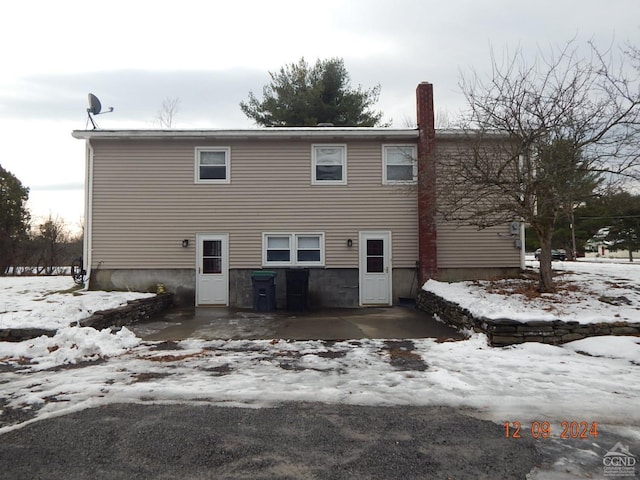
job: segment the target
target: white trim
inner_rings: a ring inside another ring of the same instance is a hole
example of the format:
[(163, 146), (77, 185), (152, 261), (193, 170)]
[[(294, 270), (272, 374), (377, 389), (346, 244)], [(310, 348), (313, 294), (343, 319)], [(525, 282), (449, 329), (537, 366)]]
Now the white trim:
[(93, 175), (94, 151), (90, 139), (87, 139), (86, 144), (85, 200), (85, 207), (83, 253), (83, 267), (86, 272), (86, 288), (89, 287), (92, 262), (92, 230), (93, 186)]
[[(194, 148), (194, 183), (199, 184), (227, 184), (231, 183), (231, 151), (230, 147), (206, 146), (198, 146)], [(225, 179), (200, 179), (200, 154), (206, 152), (223, 152), (225, 155), (225, 172), (226, 176)]]
[[(311, 144), (311, 185), (347, 185), (347, 157), (348, 157), (346, 144)], [(338, 148), (342, 149), (342, 176), (341, 180), (318, 180), (316, 177), (316, 148)]]
[[(325, 267), (325, 236), (324, 232), (262, 232), (262, 267)], [(267, 237), (277, 237), (275, 236), (288, 237), (289, 241), (290, 261), (281, 261), (271, 262), (267, 261)], [(297, 261), (298, 243), (298, 237), (319, 237), (320, 259), (318, 262), (303, 261)]]
[[(385, 185), (409, 185), (417, 183), (417, 146), (414, 144), (382, 144), (382, 171), (383, 177), (381, 182)], [(412, 180), (388, 180), (387, 175), (387, 148), (410, 148), (412, 151)]]
[(147, 139), (180, 138), (202, 139), (206, 138), (227, 139), (237, 139), (258, 138), (262, 139), (277, 138), (330, 138), (335, 139), (343, 137), (348, 138), (362, 138), (375, 137), (380, 139), (393, 138), (417, 139), (419, 135), (418, 129), (401, 129), (366, 127), (270, 127), (259, 129), (233, 130), (214, 129), (208, 130), (181, 130), (177, 129), (165, 130), (74, 130), (71, 135), (77, 139), (104, 138), (142, 138)]

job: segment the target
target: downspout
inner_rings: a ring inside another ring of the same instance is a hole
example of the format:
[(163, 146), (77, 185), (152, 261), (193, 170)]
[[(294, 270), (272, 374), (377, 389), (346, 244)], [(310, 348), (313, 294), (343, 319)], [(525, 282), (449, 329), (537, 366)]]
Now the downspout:
[(94, 151), (89, 138), (86, 139), (86, 161), (85, 194), (85, 222), (83, 248), (83, 267), (86, 272), (86, 287), (88, 290), (90, 281), (92, 260), (92, 216), (93, 182), (93, 169)]
[(525, 222), (521, 220), (520, 225), (520, 237), (521, 241), (520, 256), (520, 268), (522, 272), (526, 270), (525, 252), (526, 248), (525, 247), (526, 243), (525, 230)]

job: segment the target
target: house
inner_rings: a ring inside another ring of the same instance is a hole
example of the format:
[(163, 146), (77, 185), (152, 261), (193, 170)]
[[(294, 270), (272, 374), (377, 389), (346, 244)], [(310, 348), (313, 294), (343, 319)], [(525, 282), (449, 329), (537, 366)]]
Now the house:
[(628, 249), (618, 248), (622, 243), (612, 240), (607, 239), (612, 228), (611, 226), (607, 226), (599, 229), (585, 244), (585, 258), (592, 258), (625, 259), (639, 258), (640, 254), (640, 251), (634, 250), (630, 253)]
[(507, 275), (519, 271), (521, 256), (508, 226), (480, 231), (444, 222), (436, 218), (436, 168), (431, 156), (434, 148), (449, 148), (461, 140), (454, 132), (435, 132), (433, 119), (433, 88), (428, 82), (417, 86), (418, 128), (269, 128), (242, 130), (74, 130), (73, 137), (86, 140), (86, 217), (84, 255), (90, 289), (150, 290), (161, 282), (179, 303), (252, 307), (252, 272), (263, 269), (276, 271), (277, 307), (286, 305), (286, 270), (308, 268), (309, 303), (313, 306), (346, 307), (393, 304), (400, 297), (414, 297), (418, 286), (429, 278), (452, 280)]

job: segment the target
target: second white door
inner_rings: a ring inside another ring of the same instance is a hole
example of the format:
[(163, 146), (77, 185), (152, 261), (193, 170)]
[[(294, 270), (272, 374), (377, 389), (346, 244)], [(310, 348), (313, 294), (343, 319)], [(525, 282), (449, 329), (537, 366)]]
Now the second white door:
[(391, 245), (391, 232), (360, 232), (359, 237), (360, 259), (360, 305), (391, 305), (391, 263), (390, 259)]

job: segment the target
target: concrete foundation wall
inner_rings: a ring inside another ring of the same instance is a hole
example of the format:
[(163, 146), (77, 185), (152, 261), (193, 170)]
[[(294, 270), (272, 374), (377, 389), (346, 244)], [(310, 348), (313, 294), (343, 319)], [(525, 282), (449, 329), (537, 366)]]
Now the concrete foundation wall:
[[(126, 290), (148, 292), (157, 292), (157, 284), (163, 284), (167, 292), (174, 294), (174, 305), (193, 305), (195, 301), (196, 278), (194, 269), (142, 269), (138, 270), (112, 269), (100, 269), (91, 271), (90, 288), (94, 290)], [(354, 308), (359, 306), (359, 269), (309, 269), (309, 308), (337, 307), (342, 308)], [(253, 308), (253, 290), (251, 274), (256, 269), (230, 269), (229, 274), (229, 306), (239, 308)], [(418, 287), (414, 269), (394, 269), (392, 276), (392, 303), (397, 304), (400, 298), (415, 298)], [(286, 278), (286, 269), (271, 269), (277, 273), (276, 282), (276, 305), (278, 309), (285, 309), (287, 305)]]
[(117, 290), (147, 292), (156, 293), (158, 284), (163, 284), (166, 291), (174, 294), (174, 304), (180, 306), (195, 304), (195, 271), (190, 269), (93, 269), (89, 283), (90, 290)]
[(406, 299), (404, 298), (416, 299), (417, 293), (421, 286), (419, 285), (418, 278), (418, 273), (417, 269), (412, 269), (408, 268), (406, 269), (393, 269), (392, 286), (392, 300), (393, 304), (398, 304), (401, 298)]
[[(344, 308), (357, 307), (359, 302), (358, 275), (358, 269), (309, 269), (308, 303), (310, 309), (325, 307), (339, 307)], [(230, 271), (230, 305), (239, 308), (253, 308), (253, 290), (251, 274), (255, 269), (239, 269)], [(276, 309), (287, 309), (286, 269), (267, 269), (277, 273), (275, 282), (276, 286)]]
[(437, 279), (438, 281), (447, 282), (452, 282), (472, 280), (487, 280), (507, 278), (517, 278), (521, 272), (519, 267), (497, 267), (495, 268), (459, 268), (439, 269)]

